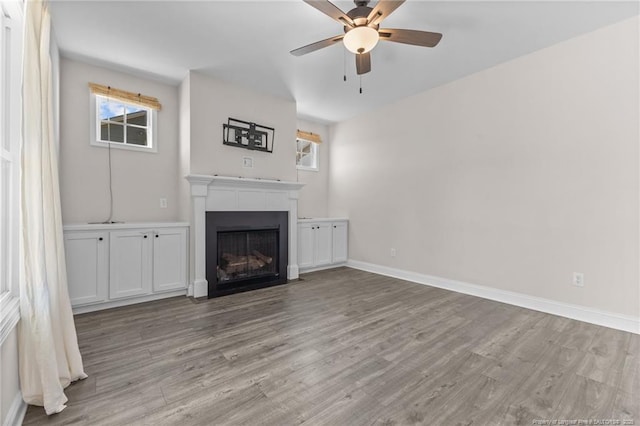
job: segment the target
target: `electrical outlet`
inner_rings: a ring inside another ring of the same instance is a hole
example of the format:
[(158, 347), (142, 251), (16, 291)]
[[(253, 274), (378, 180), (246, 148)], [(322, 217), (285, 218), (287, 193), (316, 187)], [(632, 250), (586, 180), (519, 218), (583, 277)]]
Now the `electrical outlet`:
[(397, 253), (395, 248), (391, 248), (390, 251), (390, 256), (392, 257), (396, 257), (396, 255)]
[(583, 273), (575, 272), (573, 274), (573, 285), (579, 287), (584, 287), (584, 275)]
[(160, 208), (167, 208), (168, 204), (167, 203), (167, 198), (160, 198)]
[(243, 168), (253, 168), (253, 158), (251, 157), (243, 157)]

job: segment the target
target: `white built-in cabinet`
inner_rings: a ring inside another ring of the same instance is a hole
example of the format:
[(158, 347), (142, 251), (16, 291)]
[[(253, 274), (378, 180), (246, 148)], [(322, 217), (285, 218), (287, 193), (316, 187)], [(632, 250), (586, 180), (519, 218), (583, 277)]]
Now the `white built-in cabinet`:
[(188, 251), (187, 238), (187, 233), (188, 229), (182, 228), (163, 228), (155, 231), (153, 242), (153, 280), (152, 284), (154, 292), (158, 292), (182, 289), (185, 289), (187, 285), (188, 265), (187, 255)]
[(159, 223), (155, 224), (70, 225), (66, 226), (64, 234), (69, 296), (75, 312), (85, 312), (173, 296), (186, 293), (188, 278), (188, 223)]
[(97, 232), (87, 231), (85, 232), (65, 232), (64, 239), (67, 264), (67, 277), (68, 289), (72, 305), (75, 306), (107, 301), (108, 293), (108, 261), (109, 257), (107, 239), (108, 241), (108, 232)]
[(151, 278), (152, 270), (151, 253), (152, 249), (151, 245), (152, 241), (149, 237), (149, 230), (134, 230), (114, 231), (110, 232), (109, 245), (109, 298), (114, 299), (145, 295), (151, 292)]
[(334, 264), (347, 262), (348, 258), (348, 221), (344, 220), (345, 221), (337, 221), (332, 223), (332, 262)]
[(330, 219), (299, 219), (298, 224), (298, 267), (302, 271), (316, 270), (338, 266), (345, 263), (348, 258), (348, 219)]

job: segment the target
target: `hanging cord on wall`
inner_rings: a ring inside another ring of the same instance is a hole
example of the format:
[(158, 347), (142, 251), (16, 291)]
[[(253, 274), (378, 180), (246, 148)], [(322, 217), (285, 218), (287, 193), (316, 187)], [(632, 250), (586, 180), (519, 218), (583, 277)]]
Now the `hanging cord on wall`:
[[(112, 178), (112, 163), (111, 146), (111, 142), (110, 134), (111, 126), (108, 122), (107, 127), (108, 153), (108, 160), (109, 182), (109, 215), (108, 219), (104, 223), (108, 224), (112, 223), (113, 211), (113, 201)], [(109, 90), (111, 89), (109, 85)]]
[[(113, 213), (113, 200), (112, 177), (112, 165), (111, 144), (111, 140), (110, 135), (111, 125), (107, 122), (107, 133), (108, 161), (109, 183), (109, 215), (107, 220), (101, 223), (107, 224), (116, 223), (112, 221)], [(111, 88), (109, 85), (108, 89), (110, 90)]]
[[(109, 197), (110, 201), (109, 206), (109, 217), (104, 223), (106, 224), (119, 223), (113, 220), (113, 195), (112, 172), (112, 164), (111, 143), (110, 132), (111, 128), (110, 124), (107, 124), (108, 155), (109, 186)], [(123, 122), (124, 122), (126, 126), (126, 106), (123, 112), (124, 118)], [(126, 137), (126, 127), (123, 126), (123, 137)], [(137, 93), (138, 99), (141, 102), (141, 93)], [(109, 91), (112, 89), (108, 86)]]
[[(112, 223), (113, 211), (113, 201), (112, 178), (112, 161), (111, 148), (111, 144), (109, 141), (108, 148), (108, 158), (109, 180), (109, 196), (110, 200), (109, 207), (109, 217), (105, 223)], [(110, 137), (110, 126), (108, 126), (108, 133)]]
[[(120, 144), (123, 147), (127, 141), (127, 106), (130, 102), (149, 109), (160, 110), (161, 106), (157, 98), (142, 95), (141, 93), (134, 93), (94, 83), (89, 83), (90, 90), (93, 95), (100, 96), (119, 103), (123, 104), (122, 119), (122, 123), (117, 123), (122, 129), (122, 140)], [(123, 223), (113, 220), (115, 203), (113, 185), (113, 166), (111, 133), (112, 123), (116, 123), (116, 120), (112, 121), (109, 117), (113, 118), (110, 113), (104, 124), (107, 126), (106, 141), (102, 139), (102, 119), (99, 115), (100, 111), (96, 111), (96, 131), (100, 134), (96, 135), (96, 140), (102, 143), (107, 143), (108, 153), (109, 193), (109, 214), (108, 219), (102, 222), (91, 222), (100, 224), (115, 223)], [(140, 137), (144, 135), (146, 143), (146, 135), (140, 130)], [(99, 108), (98, 102), (95, 108)]]
[[(111, 145), (109, 141), (107, 146), (108, 150), (108, 161), (109, 183), (109, 214), (108, 218), (104, 221), (100, 222), (88, 222), (91, 224), (107, 224), (118, 223), (113, 221), (112, 222), (113, 210), (113, 199), (112, 180), (112, 176)], [(110, 141), (110, 127), (107, 123), (107, 136)]]

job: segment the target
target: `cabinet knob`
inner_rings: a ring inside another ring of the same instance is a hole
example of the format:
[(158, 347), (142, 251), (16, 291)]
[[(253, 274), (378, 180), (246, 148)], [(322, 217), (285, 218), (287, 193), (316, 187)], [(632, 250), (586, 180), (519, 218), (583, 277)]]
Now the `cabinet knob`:
[(336, 224), (335, 226), (334, 224), (333, 228), (337, 228)]
[(98, 240), (99, 241), (103, 241), (103, 237), (99, 237)]
[(159, 236), (159, 234), (155, 234), (155, 238), (158, 238)]
[(146, 235), (144, 235), (145, 240), (148, 236)]

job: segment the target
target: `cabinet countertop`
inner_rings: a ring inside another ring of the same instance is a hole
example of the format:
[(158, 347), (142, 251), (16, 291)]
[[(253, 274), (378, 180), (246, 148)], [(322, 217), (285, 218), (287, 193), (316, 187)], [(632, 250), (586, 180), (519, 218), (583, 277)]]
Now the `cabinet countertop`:
[(94, 224), (85, 223), (67, 224), (63, 225), (64, 231), (102, 231), (126, 229), (153, 228), (164, 228), (187, 227), (191, 224), (187, 222), (125, 222), (121, 223), (116, 223), (108, 224), (100, 223)]
[(348, 218), (298, 218), (298, 223), (308, 223), (327, 222), (348, 222)]

